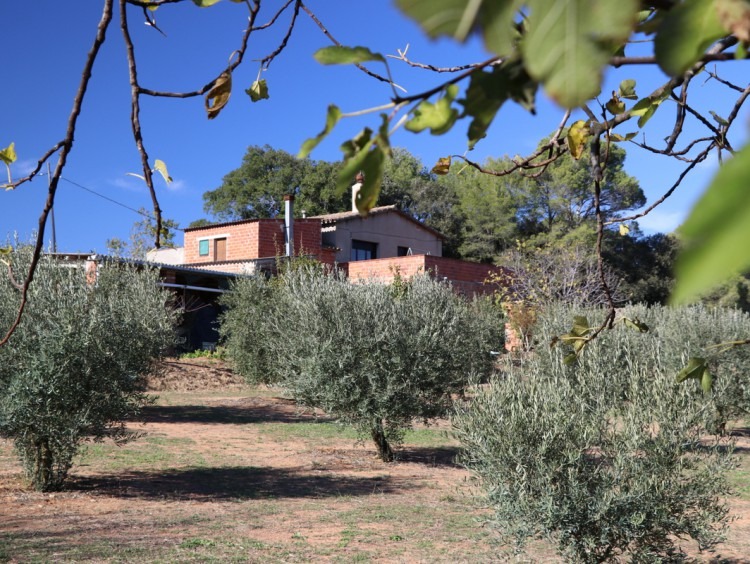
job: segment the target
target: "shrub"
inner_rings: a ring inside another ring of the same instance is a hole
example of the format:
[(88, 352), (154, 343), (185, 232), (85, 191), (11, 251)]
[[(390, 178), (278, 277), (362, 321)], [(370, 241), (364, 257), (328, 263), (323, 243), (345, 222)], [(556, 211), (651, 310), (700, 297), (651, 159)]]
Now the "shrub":
[[(7, 345), (0, 350), (0, 435), (13, 439), (32, 486), (41, 490), (55, 490), (62, 486), (76, 453), (83, 442), (108, 437), (121, 441), (129, 437), (124, 421), (135, 414), (147, 400), (141, 376), (148, 369), (151, 358), (171, 342), (173, 314), (165, 307), (167, 293), (156, 288), (157, 272), (139, 272), (129, 267), (108, 267), (102, 269), (95, 285), (88, 284), (83, 269), (69, 267), (48, 258), (42, 258), (30, 289), (28, 305), (21, 324)], [(0, 281), (0, 320), (6, 328), (18, 308), (18, 291), (3, 277)], [(22, 248), (11, 259), (18, 270), (23, 269), (29, 257)]]
[[(676, 311), (659, 308), (647, 311), (643, 308), (633, 311), (649, 321), (654, 333), (639, 334), (620, 325), (591, 342), (575, 366), (563, 363), (564, 351), (540, 345), (526, 361), (494, 379), (490, 386), (458, 410), (452, 424), (465, 449), (464, 464), (478, 475), (495, 514), (493, 519), (505, 536), (521, 545), (529, 537), (546, 536), (556, 542), (559, 551), (577, 561), (594, 562), (613, 560), (627, 553), (635, 561), (659, 561), (677, 554), (676, 539), (693, 538), (701, 548), (709, 548), (720, 540), (728, 512), (720, 497), (728, 492), (723, 472), (732, 465), (731, 444), (705, 432), (707, 414), (713, 411), (712, 399), (693, 384), (676, 384), (675, 377), (690, 345), (680, 345), (678, 330), (683, 322), (694, 321), (692, 328), (683, 326), (681, 335), (689, 341), (699, 334), (703, 323), (695, 321), (701, 309)], [(558, 310), (538, 324), (536, 334), (542, 342), (565, 331), (573, 315), (569, 309)], [(714, 322), (733, 314), (712, 313)]]
[[(375, 283), (353, 284), (337, 276), (302, 269), (286, 272), (274, 291), (269, 283), (259, 280), (239, 284), (231, 302), (240, 305), (226, 313), (225, 326), (229, 355), (256, 380), (260, 369), (266, 370), (265, 381), (278, 381), (303, 405), (320, 408), (346, 423), (354, 425), (362, 436), (372, 437), (384, 462), (394, 459), (393, 445), (400, 443), (404, 431), (417, 417), (426, 420), (443, 415), (452, 406), (452, 395), (461, 393), (472, 380), (489, 372), (492, 364), (490, 349), (500, 344), (500, 323), (496, 317), (456, 296), (447, 285), (423, 276), (391, 286)], [(241, 318), (253, 312), (250, 329), (241, 327)]]

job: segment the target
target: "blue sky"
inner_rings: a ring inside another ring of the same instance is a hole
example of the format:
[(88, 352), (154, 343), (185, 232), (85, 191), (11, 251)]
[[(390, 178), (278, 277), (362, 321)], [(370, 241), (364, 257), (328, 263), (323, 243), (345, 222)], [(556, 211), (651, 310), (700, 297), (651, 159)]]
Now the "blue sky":
[[(304, 12), (286, 51), (263, 73), (272, 98), (253, 104), (243, 92), (259, 74), (258, 60), (276, 48), (289, 16), (283, 16), (279, 28), (252, 36), (245, 63), (234, 73), (234, 91), (229, 104), (215, 120), (206, 120), (202, 96), (185, 100), (142, 98), (141, 126), (149, 158), (165, 160), (174, 181), (169, 187), (156, 178), (163, 213), (183, 226), (204, 216), (202, 193), (218, 187), (224, 174), (239, 166), (248, 145), (267, 145), (295, 154), (304, 140), (322, 129), (328, 104), (335, 103), (346, 113), (386, 104), (392, 91), (351, 67), (322, 67), (311, 58), (315, 50), (331, 44)], [(14, 141), (19, 160), (11, 167), (14, 178), (25, 175), (39, 157), (63, 137), (83, 64), (101, 14), (102, 1), (54, 2), (44, 0), (0, 3), (0, 41), (4, 55), (0, 96), (0, 149)], [(150, 198), (142, 182), (126, 173), (141, 171), (130, 127), (130, 96), (124, 47), (116, 16), (93, 74), (64, 178), (133, 208), (150, 207)], [(238, 43), (247, 20), (245, 5), (224, 1), (208, 9), (199, 9), (190, 2), (160, 8), (155, 15), (167, 38), (145, 25), (140, 11), (131, 7), (129, 17), (143, 87), (173, 91), (194, 90), (220, 74)], [(386, 0), (357, 3), (309, 0), (309, 6), (343, 45), (366, 45), (386, 55), (408, 46), (411, 60), (445, 66), (481, 60), (487, 57), (476, 40), (462, 47), (449, 40), (431, 42)], [(107, 238), (127, 238), (138, 215), (64, 180), (60, 185), (55, 209), (59, 250), (104, 252)], [(563, 113), (540, 94), (537, 113), (535, 117), (510, 104), (501, 110), (489, 134), (469, 156), (474, 160), (531, 152), (541, 137), (553, 132)], [(0, 236), (17, 234), (25, 241), (33, 234), (46, 196), (47, 178), (41, 176), (12, 192), (0, 192)], [(677, 226), (716, 170), (714, 159), (698, 167), (677, 195), (640, 224), (645, 232), (668, 231)], [(638, 178), (650, 202), (673, 184), (683, 165), (628, 147), (627, 172)], [(442, 137), (398, 131), (391, 140), (431, 165), (442, 155), (465, 153), (467, 123), (461, 123)], [(344, 121), (312, 155), (314, 159), (339, 160), (339, 145), (363, 127), (378, 125), (377, 113)], [(631, 67), (607, 72), (605, 92), (611, 91), (623, 78), (636, 78), (638, 94), (644, 96), (666, 78), (656, 69)], [(413, 94), (435, 85), (446, 78), (393, 61), (391, 67), (396, 82)], [(722, 91), (697, 79), (695, 105), (723, 113)], [(664, 138), (674, 108), (663, 107), (645, 129), (649, 141)], [(729, 63), (720, 68), (721, 75), (743, 84), (741, 63)], [(747, 131), (747, 113), (743, 114), (732, 142), (740, 147)], [(258, 22), (266, 22), (272, 13), (262, 12)]]

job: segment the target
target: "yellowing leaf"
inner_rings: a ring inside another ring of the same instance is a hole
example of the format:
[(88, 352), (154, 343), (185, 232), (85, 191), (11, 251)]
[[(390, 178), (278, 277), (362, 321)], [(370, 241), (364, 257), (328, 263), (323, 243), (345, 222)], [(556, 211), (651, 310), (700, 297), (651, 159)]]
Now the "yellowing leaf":
[(569, 109), (578, 106), (600, 93), (602, 70), (608, 63), (613, 51), (612, 45), (624, 42), (635, 27), (640, 4), (637, 0), (612, 0), (608, 1), (580, 0), (528, 0), (528, 16), (525, 23), (528, 30), (521, 43), (523, 57), (530, 76), (543, 83), (548, 94), (561, 105)]
[(250, 87), (245, 91), (250, 97), (253, 102), (259, 101), (263, 99), (268, 99), (269, 97), (267, 83), (265, 79), (264, 79), (254, 81)]
[(584, 149), (590, 133), (590, 129), (588, 123), (583, 120), (579, 120), (572, 124), (568, 132), (567, 139), (569, 149), (572, 157), (577, 160), (582, 156)]
[(750, 238), (750, 191), (747, 187), (747, 182), (750, 177), (750, 144), (746, 146), (721, 167), (708, 188), (693, 208), (688, 218), (678, 230), (684, 242), (683, 250), (678, 255), (675, 268), (676, 284), (671, 300), (678, 304), (692, 301), (734, 275), (750, 270), (750, 248), (746, 243)]
[(356, 64), (366, 62), (376, 61), (385, 63), (385, 59), (381, 54), (372, 52), (369, 48), (359, 46), (357, 47), (333, 46), (319, 49), (313, 56), (319, 63), (327, 65), (336, 64)]
[(613, 133), (609, 136), (610, 140), (614, 142), (619, 142), (628, 141), (634, 138), (637, 134), (637, 132), (630, 132), (624, 135)]
[(658, 30), (654, 43), (654, 51), (659, 65), (666, 74), (673, 76), (681, 75), (700, 59), (707, 49), (712, 43), (727, 34), (720, 21), (714, 1), (710, 0), (683, 0), (668, 11)]
[(619, 226), (619, 233), (621, 236), (625, 236), (629, 234), (630, 230), (628, 226), (624, 224), (621, 223)]
[(221, 0), (193, 0), (194, 4), (198, 6), (199, 7), (208, 7), (213, 5), (220, 1)]
[(306, 158), (318, 144), (330, 133), (341, 118), (341, 111), (336, 105), (329, 105), (324, 129), (316, 137), (308, 139), (304, 142), (298, 154), (298, 158)]
[(227, 103), (231, 95), (232, 81), (231, 72), (228, 69), (220, 74), (218, 78), (215, 80), (213, 85), (206, 95), (205, 100), (205, 108), (208, 115), (208, 119), (214, 119)]
[(156, 159), (154, 165), (154, 170), (160, 173), (163, 178), (167, 184), (170, 184), (173, 180), (171, 176), (170, 177), (168, 173), (166, 164), (161, 159)]
[(7, 165), (11, 164), (17, 160), (17, 156), (15, 150), (14, 141), (9, 146), (1, 150), (0, 151), (0, 159)]
[(607, 102), (606, 107), (607, 110), (614, 115), (618, 115), (624, 113), (625, 109), (625, 104), (620, 100), (619, 96), (615, 93), (613, 93), (613, 97)]
[(445, 175), (449, 173), (451, 164), (451, 156), (445, 157), (440, 158), (436, 164), (431, 170), (432, 173), (439, 175)]
[(746, 0), (714, 0), (719, 20), (725, 29), (735, 35), (741, 41), (746, 43), (750, 41), (750, 3)]

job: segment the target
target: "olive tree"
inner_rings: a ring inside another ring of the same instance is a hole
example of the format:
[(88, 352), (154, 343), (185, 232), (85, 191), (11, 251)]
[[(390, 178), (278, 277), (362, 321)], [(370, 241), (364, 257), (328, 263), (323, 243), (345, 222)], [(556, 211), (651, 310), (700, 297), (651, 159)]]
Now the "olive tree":
[[(125, 424), (149, 400), (144, 392), (144, 375), (154, 357), (172, 342), (174, 315), (168, 305), (168, 294), (157, 287), (158, 273), (118, 264), (102, 267), (95, 280), (86, 276), (84, 269), (43, 257), (39, 263), (26, 314), (7, 346), (0, 348), (0, 435), (12, 439), (33, 488), (46, 491), (60, 489), (72, 465), (74, 457), (84, 442), (109, 438), (124, 442), (130, 435)], [(8, 320), (16, 313), (20, 293), (10, 279), (2, 278), (0, 282), (0, 319)], [(6, 262), (22, 268), (29, 263), (31, 252), (23, 248), (12, 251)]]
[[(275, 381), (288, 390), (300, 404), (321, 409), (358, 429), (362, 437), (372, 437), (382, 461), (392, 461), (395, 456), (393, 449), (415, 419), (429, 420), (443, 415), (451, 408), (454, 394), (461, 394), (468, 385), (492, 370), (490, 350), (501, 345), (500, 320), (489, 311), (454, 294), (449, 286), (426, 276), (418, 276), (408, 281), (398, 278), (394, 286), (375, 283), (351, 283), (338, 275), (305, 269), (288, 271), (275, 285), (272, 299), (268, 299), (263, 286), (271, 283), (259, 280), (240, 282), (230, 303), (237, 305), (226, 314), (224, 326), (229, 354), (252, 378)], [(245, 300), (259, 300), (269, 306), (261, 313)], [(264, 376), (251, 366), (253, 361), (269, 372)], [(257, 313), (251, 320), (245, 316), (248, 309)]]
[[(529, 537), (544, 536), (555, 541), (560, 552), (579, 562), (613, 561), (626, 554), (635, 561), (660, 561), (679, 554), (678, 539), (692, 539), (700, 549), (710, 548), (720, 541), (729, 516), (723, 498), (728, 492), (725, 471), (732, 466), (732, 442), (707, 430), (732, 397), (747, 408), (744, 389), (736, 387), (739, 358), (720, 354), (711, 365), (716, 382), (712, 390), (704, 391), (699, 383), (678, 384), (675, 377), (683, 364), (707, 342), (721, 342), (750, 331), (750, 318), (733, 312), (639, 307), (620, 312), (640, 325), (654, 324), (654, 332), (638, 332), (619, 323), (587, 346), (588, 350), (571, 364), (563, 347), (538, 346), (532, 356), (509, 369), (459, 409), (453, 421), (456, 434), (465, 447), (464, 464), (478, 475), (501, 533), (521, 545)], [(571, 316), (571, 307), (551, 309), (534, 330), (542, 343), (561, 333)], [(604, 316), (604, 310), (591, 311), (590, 316)]]

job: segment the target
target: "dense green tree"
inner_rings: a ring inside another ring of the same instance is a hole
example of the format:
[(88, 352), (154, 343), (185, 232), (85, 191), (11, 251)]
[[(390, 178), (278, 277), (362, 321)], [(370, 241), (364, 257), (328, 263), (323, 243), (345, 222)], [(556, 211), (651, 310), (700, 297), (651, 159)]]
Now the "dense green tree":
[(307, 216), (346, 210), (350, 208), (350, 195), (335, 193), (336, 177), (340, 164), (298, 158), (282, 150), (274, 149), (267, 145), (262, 147), (252, 146), (248, 148), (240, 167), (226, 174), (220, 187), (203, 194), (205, 211), (221, 221), (242, 219), (273, 218), (284, 211), (283, 195), (295, 195), (297, 210), (305, 210)]
[[(506, 366), (508, 371), (495, 379), (460, 410), (452, 423), (465, 448), (464, 462), (481, 479), (488, 503), (494, 510), (493, 521), (504, 540), (520, 544), (541, 535), (555, 542), (560, 553), (573, 562), (659, 562), (684, 560), (683, 547), (707, 549), (720, 541), (729, 519), (724, 497), (730, 491), (726, 472), (734, 466), (731, 445), (708, 430), (745, 412), (750, 404), (750, 389), (745, 378), (737, 378), (747, 364), (748, 350), (743, 347), (722, 355), (707, 345), (734, 340), (750, 332), (750, 317), (727, 309), (639, 307), (621, 309), (620, 315), (645, 322), (653, 330), (647, 334), (631, 330), (621, 323), (592, 342), (574, 365), (564, 361), (567, 349), (545, 345), (568, 329), (571, 316), (583, 313), (579, 308), (546, 308), (535, 329), (539, 345), (532, 354)], [(708, 359), (717, 383), (712, 393), (705, 393), (694, 380), (677, 387), (674, 378), (690, 355)], [(604, 313), (593, 309), (585, 312), (592, 323)]]
[[(32, 486), (43, 491), (61, 488), (81, 443), (109, 438), (122, 443), (132, 435), (124, 425), (147, 401), (143, 377), (153, 359), (173, 341), (173, 311), (168, 307), (169, 293), (157, 287), (158, 273), (116, 264), (103, 265), (94, 282), (82, 268), (71, 268), (44, 256), (38, 267), (26, 314), (6, 347), (0, 348), (0, 435), (13, 440)], [(8, 324), (18, 309), (19, 292), (11, 280), (3, 276), (0, 280), (0, 322)], [(18, 269), (28, 265), (32, 250), (22, 247), (6, 255), (7, 263)]]
[(235, 295), (225, 298), (229, 308), (222, 326), (228, 353), (242, 373), (253, 381), (273, 381), (284, 387), (303, 405), (321, 409), (358, 429), (362, 437), (372, 438), (383, 461), (392, 461), (395, 455), (392, 447), (399, 443), (405, 430), (417, 419), (427, 420), (445, 415), (452, 405), (453, 396), (462, 392), (476, 378), (488, 376), (493, 362), (489, 351), (501, 347), (500, 322), (493, 307), (468, 302), (454, 293), (449, 286), (424, 275), (390, 285), (375, 283), (354, 284), (334, 274), (326, 275), (315, 269), (303, 268), (289, 271), (273, 282), (257, 279), (239, 280), (234, 289)]
[[(587, 149), (579, 160), (574, 159), (568, 154), (558, 159), (545, 168), (541, 174), (518, 181), (514, 185), (519, 206), (518, 219), (520, 231), (529, 237), (536, 236), (536, 242), (551, 241), (564, 237), (584, 225), (589, 225), (593, 231), (595, 220), (594, 189), (591, 160)], [(601, 158), (606, 164), (603, 170), (600, 201), (604, 221), (612, 220), (623, 212), (641, 207), (645, 204), (646, 198), (637, 180), (624, 172), (625, 150), (613, 144)]]
[[(460, 233), (458, 237), (458, 255), (464, 258), (486, 262), (491, 262), (506, 249), (514, 245), (517, 235), (516, 217), (517, 213), (517, 206), (514, 187), (518, 177), (510, 176), (501, 178), (481, 173), (473, 168), (455, 164), (448, 175), (440, 177), (439, 182), (447, 197), (456, 202), (450, 209), (449, 221), (460, 226)], [(494, 161), (490, 160), (484, 165), (489, 169), (502, 166), (503, 160)]]
[(627, 300), (633, 303), (666, 304), (674, 282), (673, 275), (674, 260), (679, 247), (677, 237), (667, 234), (656, 234), (644, 237), (637, 232), (632, 232), (625, 236), (609, 232), (605, 240), (604, 251), (604, 260), (616, 272), (623, 282), (621, 289)]

